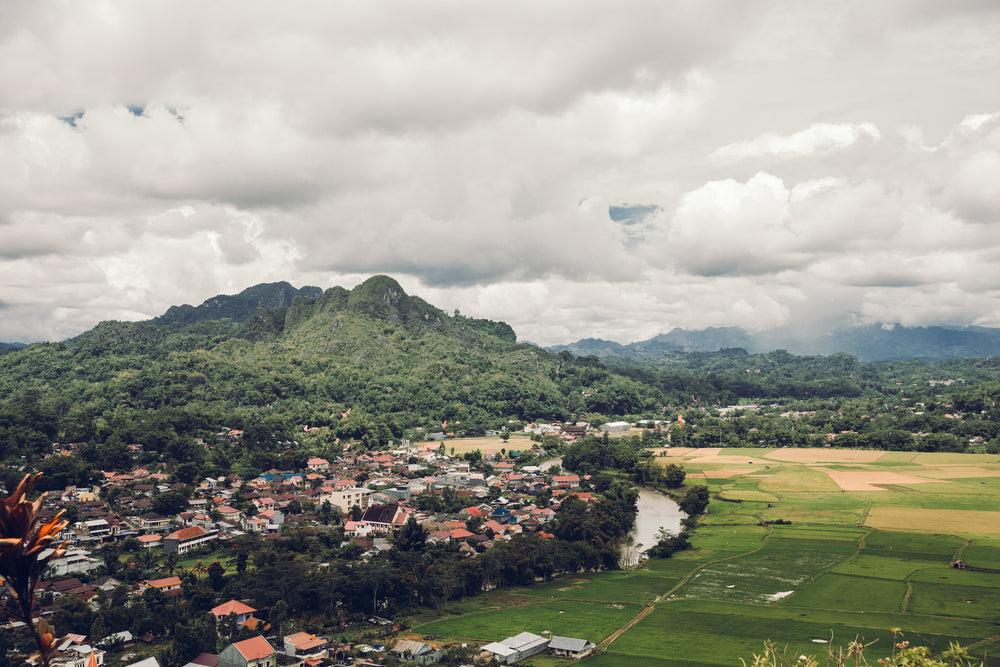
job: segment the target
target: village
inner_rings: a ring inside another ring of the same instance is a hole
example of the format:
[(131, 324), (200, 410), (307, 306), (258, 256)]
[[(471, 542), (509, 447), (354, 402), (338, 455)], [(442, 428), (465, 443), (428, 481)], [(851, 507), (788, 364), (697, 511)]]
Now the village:
[[(532, 424), (525, 428), (531, 450), (509, 453), (497, 437), (498, 450), (464, 457), (447, 454), (447, 440), (436, 437), (417, 446), (406, 442), (391, 450), (352, 452), (348, 446), (340, 457), (311, 456), (301, 470), (271, 470), (247, 480), (235, 475), (205, 478), (190, 486), (176, 481), (165, 465), (132, 468), (128, 473), (102, 471), (100, 483), (87, 487), (70, 487), (48, 493), (41, 514), (48, 519), (63, 510), (74, 519), (56, 538), (68, 545), (64, 554), (51, 560), (38, 590), (43, 618), (69, 596), (96, 607), (97, 598), (126, 590), (128, 600), (152, 589), (170, 597), (182, 595), (186, 580), (177, 574), (191, 558), (216, 559), (208, 569), (200, 559), (189, 569), (200, 574), (222, 569), (217, 558), (240, 539), (281, 540), (295, 530), (299, 535), (316, 536), (336, 531), (363, 561), (394, 548), (393, 538), (406, 524), (417, 525), (428, 544), (455, 543), (461, 555), (472, 558), (517, 535), (532, 533), (541, 539), (554, 539), (546, 528), (568, 497), (588, 504), (596, 499), (587, 475), (563, 474), (542, 444), (585, 436), (588, 427)], [(259, 611), (244, 601), (231, 599), (210, 609), (218, 628), (227, 627), (232, 638), (254, 635), (228, 644), (217, 655), (202, 653), (185, 667), (273, 667), (281, 665), (359, 664), (373, 667), (389, 661), (431, 664), (446, 654), (433, 644), (390, 631), (401, 629), (390, 620), (376, 616), (365, 619), (391, 641), (375, 644), (351, 644), (305, 632), (279, 636)], [(51, 664), (55, 667), (103, 667), (108, 651), (119, 651), (121, 667), (163, 667), (152, 656), (130, 663), (127, 659), (150, 653), (140, 645), (156, 643), (156, 637), (136, 637), (125, 628), (108, 628), (104, 637), (66, 633)], [(527, 631), (478, 647), (463, 647), (482, 661), (510, 664), (541, 651), (581, 658), (595, 647), (588, 639), (538, 635)], [(110, 575), (104, 550), (113, 544), (125, 568)], [(231, 429), (218, 435), (237, 444), (242, 433)], [(628, 423), (615, 423), (604, 430), (628, 430)], [(136, 571), (170, 575), (137, 578)], [(177, 512), (157, 512), (170, 504)]]

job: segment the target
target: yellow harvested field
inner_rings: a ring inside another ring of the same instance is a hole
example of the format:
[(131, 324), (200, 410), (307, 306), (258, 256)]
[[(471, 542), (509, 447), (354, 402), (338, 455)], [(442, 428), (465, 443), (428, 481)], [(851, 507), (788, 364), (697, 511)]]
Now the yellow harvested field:
[(947, 465), (951, 464), (958, 465), (995, 465), (1000, 463), (1000, 457), (993, 454), (978, 454), (958, 453), (931, 452), (917, 454), (913, 461), (922, 465)]
[(685, 447), (670, 447), (668, 448), (654, 448), (650, 450), (654, 456), (663, 457), (679, 457), (686, 456), (691, 453), (697, 451), (693, 448)]
[[(450, 438), (440, 442), (449, 454), (453, 447), (456, 454), (463, 454), (479, 450), (485, 454), (487, 451), (499, 453), (501, 449), (517, 451), (525, 451), (532, 448), (534, 444), (527, 435), (513, 434), (505, 444), (499, 436), (468, 438)], [(437, 443), (427, 442), (415, 443), (416, 447)]]
[(789, 449), (770, 450), (766, 455), (768, 459), (788, 462), (811, 463), (843, 463), (862, 462), (866, 463), (877, 461), (886, 453), (882, 451), (868, 450), (824, 449), (811, 448), (805, 449)]
[(753, 470), (764, 469), (764, 464), (761, 459), (757, 459), (752, 457), (727, 455), (723, 456), (717, 456), (691, 458), (687, 459), (693, 463), (700, 463), (708, 465), (714, 465), (741, 466), (741, 474)]
[(819, 467), (814, 469), (825, 473), (844, 491), (884, 491), (885, 489), (877, 485), (901, 485), (925, 483), (934, 481), (924, 478), (914, 477), (881, 470), (866, 471), (856, 470), (838, 470)]
[(1000, 512), (963, 510), (950, 510), (884, 506), (874, 506), (870, 511), (865, 522), (866, 527), (897, 531), (948, 534), (995, 534), (1000, 523)]
[(1000, 468), (996, 467), (990, 468), (979, 466), (945, 465), (940, 465), (935, 467), (925, 466), (921, 469), (921, 474), (926, 477), (936, 479), (958, 479), (988, 477), (1000, 477)]

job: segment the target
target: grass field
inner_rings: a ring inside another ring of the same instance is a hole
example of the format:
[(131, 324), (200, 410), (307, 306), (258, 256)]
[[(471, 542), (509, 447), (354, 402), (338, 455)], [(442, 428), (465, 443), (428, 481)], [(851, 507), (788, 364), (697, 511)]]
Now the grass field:
[[(538, 633), (544, 630), (597, 642), (607, 640), (586, 663), (594, 665), (737, 665), (760, 652), (767, 638), (788, 647), (789, 655), (824, 655), (831, 636), (838, 647), (858, 637), (877, 642), (866, 653), (870, 659), (886, 655), (891, 648), (892, 628), (901, 628), (909, 641), (942, 650), (956, 640), (989, 665), (1000, 665), (1000, 456), (834, 450), (679, 449), (666, 449), (656, 461), (682, 464), (692, 476), (688, 483), (708, 484), (714, 499), (693, 540), (694, 548), (669, 560), (647, 561), (633, 570), (570, 577), (519, 591), (500, 608), (476, 607), (414, 630), (456, 641), (494, 641), (525, 630)], [(538, 656), (523, 663), (542, 666), (571, 664), (549, 656)], [(958, 557), (980, 571), (955, 569), (948, 564)], [(765, 524), (780, 519), (791, 524)]]

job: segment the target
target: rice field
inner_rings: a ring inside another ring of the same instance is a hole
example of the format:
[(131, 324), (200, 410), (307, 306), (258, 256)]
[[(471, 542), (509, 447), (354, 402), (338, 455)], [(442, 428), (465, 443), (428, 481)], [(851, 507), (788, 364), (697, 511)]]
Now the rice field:
[[(909, 641), (942, 650), (955, 640), (988, 665), (1000, 664), (1000, 456), (834, 450), (666, 449), (656, 461), (682, 464), (689, 473), (689, 484), (708, 484), (713, 496), (708, 512), (692, 540), (694, 548), (668, 560), (648, 561), (631, 570), (573, 577), (518, 591), (516, 606), (452, 618), (414, 629), (448, 639), (493, 641), (518, 632), (546, 630), (603, 643), (588, 665), (738, 665), (760, 650), (767, 639), (787, 647), (792, 657), (807, 653), (823, 659), (832, 635), (834, 645), (843, 645), (857, 637), (876, 642), (866, 654), (871, 659), (889, 654), (893, 628), (901, 628)], [(552, 657), (536, 657), (522, 664), (549, 665), (571, 664)], [(949, 564), (959, 558), (973, 569), (955, 569)], [(565, 624), (567, 613), (580, 620)]]

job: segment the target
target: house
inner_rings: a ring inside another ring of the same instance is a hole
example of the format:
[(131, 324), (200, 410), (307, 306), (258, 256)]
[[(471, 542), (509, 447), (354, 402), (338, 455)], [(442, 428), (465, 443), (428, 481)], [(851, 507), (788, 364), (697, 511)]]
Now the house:
[(575, 475), (554, 475), (552, 479), (552, 486), (557, 489), (578, 488), (580, 485), (580, 480), (579, 476), (574, 474)]
[(152, 580), (146, 580), (139, 583), (138, 586), (139, 591), (142, 592), (149, 588), (153, 588), (166, 593), (173, 591), (180, 592), (181, 586), (181, 579), (177, 576), (173, 576), (165, 578)]
[[(105, 651), (97, 649), (85, 644), (72, 644), (58, 649), (58, 654), (50, 660), (50, 667), (100, 667), (104, 665)], [(28, 661), (38, 660), (32, 664), (40, 664), (40, 659), (36, 653)]]
[(236, 618), (236, 625), (243, 627), (257, 610), (241, 602), (234, 600), (230, 600), (209, 610), (216, 618), (219, 622), (231, 614), (235, 614)]
[(170, 553), (175, 553), (182, 555), (191, 549), (197, 546), (217, 539), (218, 535), (218, 530), (207, 530), (201, 526), (191, 526), (174, 532), (163, 538), (163, 550), (165, 554)]
[(398, 660), (415, 662), (419, 665), (423, 665), (432, 664), (438, 661), (445, 655), (445, 651), (422, 642), (404, 639), (397, 641), (392, 650), (396, 655)]
[(139, 535), (137, 538), (143, 548), (148, 549), (150, 548), (161, 547), (163, 542), (163, 535), (158, 534)]
[(240, 510), (228, 505), (221, 505), (217, 510), (222, 517), (223, 520), (232, 521), (238, 521), (242, 514)]
[(316, 635), (302, 632), (284, 637), (284, 654), (289, 657), (297, 658), (302, 660), (321, 659), (327, 657), (327, 650), (330, 643), (328, 639)]
[(307, 468), (317, 472), (326, 472), (329, 468), (329, 462), (325, 459), (317, 457), (314, 457), (307, 460)]
[(512, 664), (543, 651), (548, 647), (548, 640), (538, 635), (528, 632), (523, 632), (513, 637), (509, 637), (498, 642), (493, 642), (482, 647), (483, 656), (488, 659), (493, 659), (502, 664)]
[(138, 516), (137, 519), (139, 526), (147, 530), (159, 530), (168, 527), (170, 522), (169, 518), (154, 512), (148, 512)]
[(249, 639), (233, 643), (226, 647), (219, 655), (218, 667), (275, 667), (277, 659), (277, 652), (263, 636), (258, 635)]
[(368, 507), (365, 511), (361, 521), (370, 525), (374, 533), (388, 533), (393, 529), (400, 526), (406, 521), (407, 513), (399, 505), (391, 504), (376, 504)]
[(73, 572), (86, 573), (97, 569), (102, 565), (102, 561), (98, 559), (90, 557), (90, 552), (82, 550), (69, 550), (60, 558), (55, 558), (50, 560), (48, 566), (47, 573), (52, 576), (63, 576)]
[(90, 521), (81, 522), (77, 525), (83, 529), (85, 535), (94, 539), (102, 539), (112, 535), (112, 527), (108, 521), (104, 519), (95, 519)]
[(572, 638), (557, 636), (553, 636), (549, 642), (548, 648), (554, 655), (562, 657), (569, 657), (578, 659), (589, 655), (596, 645), (583, 639)]

